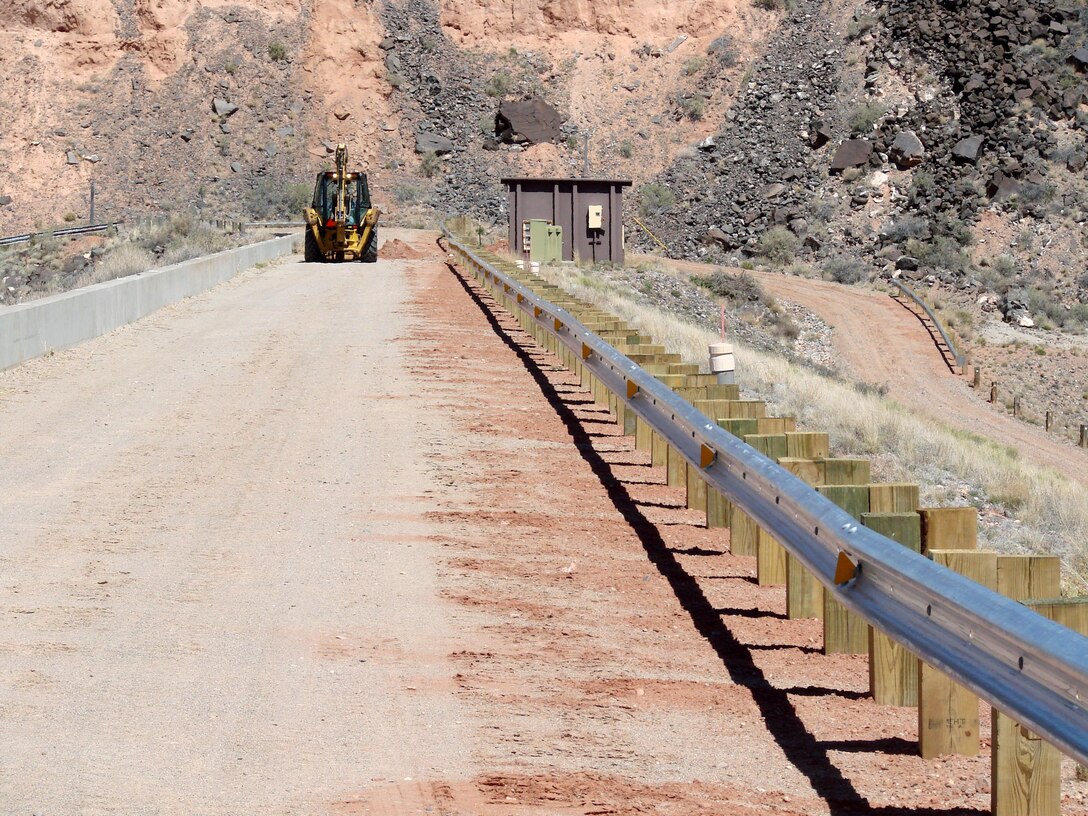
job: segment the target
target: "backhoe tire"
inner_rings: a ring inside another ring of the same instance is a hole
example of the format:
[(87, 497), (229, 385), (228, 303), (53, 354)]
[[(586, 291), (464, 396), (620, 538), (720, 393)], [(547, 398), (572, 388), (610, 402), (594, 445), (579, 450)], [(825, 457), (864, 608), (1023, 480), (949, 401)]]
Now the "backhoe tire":
[(305, 262), (322, 262), (324, 259), (320, 251), (317, 240), (313, 233), (312, 229), (307, 228), (305, 233), (304, 246), (304, 256)]
[(375, 226), (372, 230), (367, 243), (362, 253), (360, 260), (364, 263), (376, 263), (378, 259), (378, 240), (377, 229)]

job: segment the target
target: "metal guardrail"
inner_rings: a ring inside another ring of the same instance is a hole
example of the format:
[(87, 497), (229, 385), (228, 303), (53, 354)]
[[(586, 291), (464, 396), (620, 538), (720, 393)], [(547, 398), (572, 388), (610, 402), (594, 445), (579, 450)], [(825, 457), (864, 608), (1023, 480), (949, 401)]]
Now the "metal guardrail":
[(921, 307), (937, 329), (958, 366), (962, 369), (965, 363), (965, 356), (957, 350), (949, 335), (930, 307), (909, 287), (898, 280), (894, 279), (890, 282)]
[[(932, 665), (1084, 764), (1088, 759), (1088, 638), (1045, 618), (1025, 606), (989, 590), (872, 531), (796, 477), (725, 430), (578, 321), (570, 312), (545, 300), (516, 279), (483, 260), (470, 247), (444, 230), (450, 245), (481, 274), (499, 284), (513, 309), (518, 309), (582, 359), (586, 369), (667, 441), (699, 474), (800, 560), (840, 603)], [(855, 578), (839, 586), (834, 580), (839, 553), (845, 553), (857, 566)]]
[(0, 238), (0, 246), (12, 245), (31, 241), (34, 237), (49, 235), (59, 237), (98, 233), (118, 226), (123, 222), (112, 222), (110, 223), (58, 229), (5, 237)]

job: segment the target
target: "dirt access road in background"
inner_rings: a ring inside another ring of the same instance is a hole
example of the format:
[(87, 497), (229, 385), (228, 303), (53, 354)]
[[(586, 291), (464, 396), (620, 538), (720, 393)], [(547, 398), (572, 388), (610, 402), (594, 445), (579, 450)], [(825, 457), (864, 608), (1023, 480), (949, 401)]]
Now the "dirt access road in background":
[[(1054, 469), (1080, 483), (1088, 486), (1088, 452), (990, 406), (968, 384), (964, 377), (952, 375), (926, 329), (914, 315), (886, 294), (839, 284), (764, 271), (730, 269), (734, 272), (748, 271), (774, 297), (796, 303), (812, 311), (835, 330), (832, 339), (836, 351), (847, 372), (865, 382), (888, 387), (888, 396), (914, 411), (1016, 449), (1025, 460)], [(717, 267), (671, 260), (666, 263), (685, 272), (704, 274)]]
[[(382, 257), (429, 256), (368, 266), (283, 263), (258, 270), (90, 343), (0, 374), (2, 468), (0, 475), (0, 811), (15, 814), (485, 814), (842, 814), (968, 816), (988, 807), (986, 758), (925, 763), (911, 754), (914, 712), (879, 708), (866, 698), (865, 658), (820, 655), (818, 623), (783, 620), (784, 592), (754, 585), (754, 560), (728, 554), (728, 534), (704, 529), (699, 518), (552, 360), (527, 344), (508, 318), (489, 318), (466, 285), (442, 264), (431, 234), (400, 233), (413, 247), (385, 245)], [(1084, 813), (1085, 784), (1068, 781), (1064, 813)]]

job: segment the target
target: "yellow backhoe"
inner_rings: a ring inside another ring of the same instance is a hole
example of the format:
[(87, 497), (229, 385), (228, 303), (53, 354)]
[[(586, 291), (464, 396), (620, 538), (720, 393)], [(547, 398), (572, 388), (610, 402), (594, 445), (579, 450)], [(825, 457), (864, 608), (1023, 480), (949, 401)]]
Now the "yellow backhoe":
[(347, 170), (347, 145), (339, 144), (335, 152), (336, 169), (322, 172), (317, 175), (312, 204), (304, 213), (306, 224), (304, 256), (307, 262), (335, 261), (358, 261), (372, 263), (377, 261), (378, 245), (377, 224), (380, 211), (372, 206), (366, 173)]

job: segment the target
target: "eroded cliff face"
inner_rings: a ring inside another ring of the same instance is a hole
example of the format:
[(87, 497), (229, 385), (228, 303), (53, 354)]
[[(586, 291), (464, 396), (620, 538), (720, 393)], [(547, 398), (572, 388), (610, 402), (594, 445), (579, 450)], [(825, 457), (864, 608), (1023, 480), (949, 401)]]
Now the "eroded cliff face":
[(556, 40), (560, 42), (584, 34), (595, 34), (640, 41), (684, 34), (701, 36), (714, 29), (720, 29), (736, 20), (739, 7), (746, 8), (750, 4), (736, 0), (699, 0), (695, 2), (640, 0), (634, 2), (575, 0), (512, 0), (508, 3), (496, 4), (480, 0), (442, 0), (442, 25), (452, 39), (462, 44), (502, 49), (510, 44), (538, 46)]
[[(277, 208), (294, 216), (294, 206), (274, 201), (291, 182), (304, 185), (329, 161), (329, 145), (345, 141), (356, 161), (372, 173), (389, 209), (396, 209), (393, 192), (452, 212), (472, 203), (467, 196), (488, 196), (481, 210), (497, 207), (499, 174), (580, 173), (587, 136), (591, 171), (647, 180), (720, 123), (747, 61), (781, 16), (752, 8), (749, 0), (600, 2), (518, 0), (498, 7), (476, 0), (94, 0), (0, 0), (0, 80), (5, 127), (0, 130), (0, 195), (13, 201), (0, 207), (0, 234), (84, 220), (90, 181), (96, 181), (98, 217), (126, 217), (196, 206), (211, 214), (240, 218)], [(501, 99), (545, 95), (568, 122), (561, 143), (489, 152), (489, 124)], [(451, 138), (456, 149), (435, 165), (415, 149), (420, 132)], [(730, 60), (707, 56), (712, 42), (727, 39)], [(216, 97), (238, 106), (229, 116), (211, 110)]]

